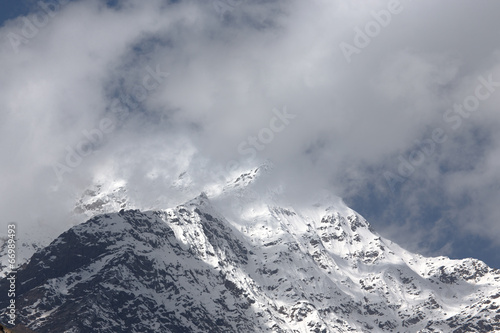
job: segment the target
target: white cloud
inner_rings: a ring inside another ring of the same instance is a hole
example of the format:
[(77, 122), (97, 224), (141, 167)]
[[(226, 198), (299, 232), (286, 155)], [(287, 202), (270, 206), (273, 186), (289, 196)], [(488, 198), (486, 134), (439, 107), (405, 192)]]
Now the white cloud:
[[(246, 161), (238, 152), (238, 145), (268, 126), (274, 109), (286, 107), (296, 118), (258, 153), (259, 159), (272, 159), (283, 178), (300, 189), (329, 186), (342, 196), (353, 196), (370, 184), (384, 194), (382, 171), (397, 169), (398, 156), (408, 152), (434, 128), (447, 126), (442, 117), (446, 110), (473, 92), (478, 76), (492, 74), (500, 81), (496, 20), (499, 4), (491, 2), (471, 6), (469, 2), (400, 1), (404, 9), (348, 64), (338, 45), (343, 41), (352, 42), (355, 27), (364, 25), (373, 18), (372, 11), (386, 10), (388, 3), (383, 1), (349, 2), (349, 6), (337, 1), (292, 1), (244, 2), (222, 16), (206, 1), (183, 1), (169, 5), (164, 1), (133, 2), (123, 0), (119, 8), (108, 8), (100, 0), (68, 3), (15, 54), (7, 37), (10, 32), (20, 33), (23, 18), (8, 22), (0, 29), (0, 62), (2, 66), (0, 78), (0, 144), (4, 162), (0, 165), (2, 189), (0, 208), (8, 220), (31, 221), (42, 216), (49, 225), (68, 208), (61, 196), (47, 194), (55, 185), (59, 193), (73, 193), (99, 175), (110, 172), (129, 178), (136, 188), (155, 197), (188, 167), (193, 177), (193, 189), (202, 188), (213, 169), (223, 168), (229, 160)], [(480, 194), (498, 180), (495, 171), (498, 164), (498, 93), (482, 103), (480, 110), (464, 121), (461, 130), (449, 132), (450, 139), (409, 178), (404, 192), (410, 196), (397, 202), (411, 210), (416, 221), (424, 208), (421, 194), (439, 184), (449, 204), (459, 194), (473, 188)], [(52, 168), (55, 163), (65, 163), (67, 147), (74, 148), (87, 138), (83, 132), (96, 130), (104, 117), (113, 121), (113, 129), (93, 146), (94, 153), (86, 157), (59, 182)], [(494, 227), (497, 211), (494, 190), (490, 189), (492, 195), (473, 200), (468, 207), (483, 214), (476, 227), (457, 220), (457, 227), (498, 240), (500, 230)], [(159, 84), (140, 99), (137, 94), (148, 73), (147, 67), (167, 73)], [(464, 161), (471, 165), (469, 169), (443, 171), (439, 164)], [(457, 153), (480, 151), (485, 163), (479, 164)], [(487, 146), (473, 132), (488, 133), (491, 137)]]

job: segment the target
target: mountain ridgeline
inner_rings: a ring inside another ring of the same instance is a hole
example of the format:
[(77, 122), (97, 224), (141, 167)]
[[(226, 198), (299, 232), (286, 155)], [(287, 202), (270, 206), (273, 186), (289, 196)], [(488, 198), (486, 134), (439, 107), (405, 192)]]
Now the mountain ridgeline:
[[(453, 260), (445, 257), (427, 258), (407, 251), (376, 234), (365, 219), (339, 201), (329, 197), (298, 207), (252, 196), (247, 176), (245, 186), (226, 187), (218, 197), (211, 198), (204, 194), (174, 208), (144, 211), (133, 209), (102, 213), (66, 231), (46, 247), (37, 251), (17, 273), (17, 320), (37, 332), (91, 332), (110, 333), (133, 332), (169, 332), (173, 333), (230, 332), (314, 332), (318, 333), (357, 332), (500, 332), (500, 272), (475, 259)], [(7, 297), (4, 292), (0, 296), (1, 321), (6, 322)], [(4, 278), (0, 283), (0, 290), (6, 290), (8, 281)]]

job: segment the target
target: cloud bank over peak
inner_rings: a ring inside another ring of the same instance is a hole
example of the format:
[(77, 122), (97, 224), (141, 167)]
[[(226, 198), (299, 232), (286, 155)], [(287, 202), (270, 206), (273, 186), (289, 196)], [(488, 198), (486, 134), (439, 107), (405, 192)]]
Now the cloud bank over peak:
[[(299, 194), (325, 187), (345, 198), (379, 229), (414, 250), (436, 254), (448, 243), (447, 254), (462, 255), (455, 244), (467, 234), (487, 239), (491, 246), (499, 246), (498, 208), (499, 114), (500, 51), (496, 41), (498, 3), (488, 2), (474, 5), (466, 1), (356, 1), (348, 2), (316, 0), (312, 1), (118, 1), (113, 4), (94, 0), (49, 3), (53, 11), (35, 3), (31, 14), (4, 22), (0, 30), (0, 130), (2, 199), (0, 205), (6, 220), (55, 222), (69, 207), (66, 199), (106, 173), (127, 179), (140, 191), (178, 196), (168, 188), (186, 170), (190, 175), (193, 188), (202, 190), (208, 182), (269, 160), (275, 165), (276, 174)], [(429, 238), (429, 224), (444, 230), (456, 228), (456, 237), (439, 232), (435, 241)], [(346, 58), (345, 44), (355, 51)], [(473, 100), (479, 86), (482, 99)], [(465, 105), (461, 112), (454, 105)]]

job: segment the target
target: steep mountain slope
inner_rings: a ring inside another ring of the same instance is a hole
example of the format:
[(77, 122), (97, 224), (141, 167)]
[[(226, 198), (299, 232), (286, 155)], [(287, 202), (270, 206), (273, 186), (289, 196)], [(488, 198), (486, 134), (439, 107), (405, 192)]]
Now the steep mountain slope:
[[(453, 260), (444, 257), (426, 258), (408, 252), (376, 234), (362, 217), (347, 207), (337, 198), (323, 194), (307, 203), (298, 205), (279, 200), (279, 190), (262, 197), (252, 187), (262, 170), (257, 169), (238, 177), (228, 185), (215, 188), (211, 200), (204, 194), (172, 209), (149, 211), (130, 210), (100, 215), (65, 232), (47, 247), (37, 252), (18, 274), (18, 298), (19, 320), (38, 332), (333, 332), (492, 332), (500, 329), (500, 272), (475, 259)], [(5, 310), (7, 299), (1, 294), (0, 308)], [(6, 280), (1, 280), (0, 289), (6, 288)]]
[[(21, 266), (39, 249), (48, 245), (63, 231), (68, 227), (82, 223), (95, 216), (102, 214), (116, 212), (122, 209), (133, 209), (150, 210), (170, 207), (170, 200), (164, 196), (157, 197), (153, 200), (144, 199), (144, 195), (139, 194), (137, 189), (131, 188), (124, 179), (100, 175), (88, 187), (73, 193), (67, 193), (68, 209), (66, 216), (61, 216), (58, 221), (47, 221), (43, 224), (38, 223), (37, 229), (26, 230), (25, 225), (33, 225), (35, 221), (20, 224), (17, 236), (18, 240), (16, 258), (17, 265)], [(182, 172), (169, 188), (176, 190), (177, 195), (174, 202), (181, 203), (196, 196), (199, 192), (195, 192), (189, 187), (191, 180), (187, 174)], [(7, 247), (7, 237), (0, 236), (0, 278), (6, 277), (8, 258)], [(60, 225), (67, 226), (61, 229)]]

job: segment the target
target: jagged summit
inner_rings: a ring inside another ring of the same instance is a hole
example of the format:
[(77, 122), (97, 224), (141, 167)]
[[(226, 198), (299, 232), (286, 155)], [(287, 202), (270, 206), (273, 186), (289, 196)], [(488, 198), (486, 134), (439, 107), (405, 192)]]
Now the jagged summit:
[[(122, 209), (159, 210), (169, 206), (172, 199), (164, 196), (157, 198), (152, 202), (141, 200), (141, 195), (137, 194), (138, 190), (130, 186), (126, 180), (100, 177), (80, 194), (75, 195), (75, 201), (74, 212), (85, 220), (96, 215), (107, 213), (116, 212)], [(235, 193), (248, 190), (263, 175), (269, 174), (272, 169), (271, 165), (269, 163), (247, 170), (243, 170), (232, 178), (230, 177), (225, 181), (221, 181), (207, 184), (200, 190), (206, 197), (215, 198), (235, 195)], [(186, 170), (180, 174), (177, 180), (175, 180), (167, 190), (167, 192), (177, 193), (172, 189), (178, 189), (185, 190), (180, 181), (191, 178)], [(196, 196), (196, 190), (190, 190), (188, 196), (191, 197)]]
[(75, 214), (80, 214), (88, 218), (100, 214), (119, 211), (121, 209), (133, 208), (133, 203), (131, 203), (127, 192), (127, 185), (125, 180), (118, 180), (110, 182), (107, 182), (100, 180), (86, 189), (76, 201), (74, 209)]

